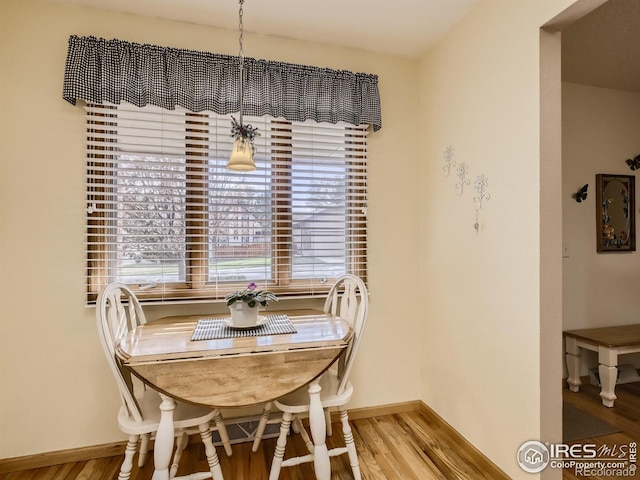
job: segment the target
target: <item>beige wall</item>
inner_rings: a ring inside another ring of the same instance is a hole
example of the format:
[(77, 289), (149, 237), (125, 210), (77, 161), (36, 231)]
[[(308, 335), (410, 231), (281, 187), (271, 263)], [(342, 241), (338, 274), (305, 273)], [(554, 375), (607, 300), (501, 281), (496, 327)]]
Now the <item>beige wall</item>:
[[(122, 440), (116, 424), (118, 397), (97, 339), (93, 309), (84, 307), (84, 120), (82, 108), (72, 106), (61, 99), (63, 71), (69, 34), (88, 35), (236, 55), (238, 32), (217, 30), (180, 23), (26, 0), (3, 0), (0, 4), (0, 169), (1, 308), (0, 357), (0, 459)], [(370, 268), (371, 314), (354, 375), (358, 387), (351, 405), (357, 408), (419, 399), (420, 337), (402, 333), (420, 330), (419, 305), (402, 300), (407, 285), (418, 285), (418, 270), (414, 268), (418, 249), (418, 200), (416, 175), (417, 163), (409, 137), (416, 118), (417, 63), (410, 61), (351, 50), (245, 34), (245, 53), (249, 56), (379, 74), (384, 128), (370, 137), (369, 264)], [(170, 314), (170, 310), (158, 307), (149, 310), (151, 317)], [(211, 306), (199, 305), (187, 309), (194, 312)]]
[[(421, 377), (422, 399), (514, 478), (536, 478), (522, 471), (516, 462), (516, 451), (528, 439), (559, 441), (560, 387), (548, 387), (560, 384), (560, 293), (547, 297), (548, 305), (541, 305), (541, 282), (548, 280), (560, 285), (561, 270), (559, 229), (561, 216), (560, 175), (547, 175), (547, 169), (559, 171), (559, 143), (555, 163), (541, 164), (540, 28), (573, 1), (510, 1), (488, 0), (480, 2), (420, 63), (422, 132), (420, 172), (420, 239), (422, 252), (421, 275), (428, 292), (425, 313), (425, 352)], [(454, 149), (454, 161), (468, 164), (470, 183), (458, 196), (455, 172), (446, 177), (443, 171), (445, 148), (450, 144)], [(479, 232), (474, 231), (475, 214), (473, 181), (481, 174), (488, 176), (490, 199), (485, 201), (479, 216)], [(550, 205), (539, 194), (548, 189), (558, 200)], [(541, 229), (541, 222), (558, 226), (555, 234)], [(544, 478), (560, 478), (560, 472), (547, 471)], [(557, 321), (543, 322), (542, 311)], [(550, 277), (540, 277), (543, 267)], [(542, 170), (546, 183), (540, 182)]]
[[(637, 323), (637, 313), (640, 309), (637, 281), (637, 273), (640, 269), (640, 256), (637, 252), (615, 253), (596, 253), (596, 191), (595, 175), (600, 173), (630, 175), (637, 175), (626, 165), (625, 160), (640, 154), (640, 94), (566, 83), (563, 86), (563, 199), (563, 242), (567, 250), (563, 263), (563, 329), (588, 328)], [(571, 197), (585, 183), (589, 184), (588, 199), (579, 204)], [(585, 370), (597, 366), (597, 357), (586, 352), (587, 362), (583, 362)], [(624, 357), (624, 364), (633, 360), (638, 365), (637, 357)], [(635, 213), (638, 225), (638, 207)]]

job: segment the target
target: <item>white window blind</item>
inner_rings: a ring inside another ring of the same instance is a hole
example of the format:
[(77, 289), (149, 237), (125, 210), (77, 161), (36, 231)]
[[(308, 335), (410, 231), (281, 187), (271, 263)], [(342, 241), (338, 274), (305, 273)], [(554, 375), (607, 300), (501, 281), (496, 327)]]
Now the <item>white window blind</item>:
[(87, 273), (88, 299), (91, 303), (104, 285), (117, 280), (133, 286), (142, 299), (166, 301), (184, 299), (218, 299), (252, 281), (275, 292), (280, 297), (324, 294), (337, 276), (348, 272), (366, 278), (366, 126), (288, 121), (270, 118), (244, 117), (243, 122), (258, 127), (256, 162), (258, 169), (253, 172), (233, 172), (225, 169), (231, 150), (230, 117), (211, 113), (192, 113), (183, 109), (169, 110), (148, 106), (87, 104)]

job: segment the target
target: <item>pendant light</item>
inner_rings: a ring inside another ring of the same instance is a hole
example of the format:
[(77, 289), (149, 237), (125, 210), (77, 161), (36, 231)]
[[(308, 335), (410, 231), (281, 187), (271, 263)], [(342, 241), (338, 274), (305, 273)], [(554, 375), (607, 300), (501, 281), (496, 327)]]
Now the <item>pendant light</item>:
[(243, 77), (244, 58), (243, 47), (243, 6), (244, 0), (239, 0), (239, 29), (240, 33), (239, 40), (240, 52), (239, 56), (240, 60), (239, 91), (239, 122), (232, 116), (232, 123), (231, 136), (235, 139), (232, 150), (231, 156), (227, 165), (227, 169), (237, 171), (251, 171), (257, 169), (253, 160), (253, 156), (256, 150), (254, 142), (255, 136), (259, 134), (256, 132), (257, 128), (253, 128), (250, 124), (243, 125), (243, 86), (244, 82)]

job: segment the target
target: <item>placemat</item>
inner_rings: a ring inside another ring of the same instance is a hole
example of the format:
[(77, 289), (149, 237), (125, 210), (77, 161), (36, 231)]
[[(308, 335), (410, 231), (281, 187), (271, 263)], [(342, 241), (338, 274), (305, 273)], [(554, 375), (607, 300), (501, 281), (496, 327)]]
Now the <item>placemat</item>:
[(287, 315), (278, 315), (266, 315), (268, 321), (261, 325), (255, 327), (242, 329), (230, 327), (224, 323), (225, 319), (206, 318), (198, 320), (197, 324), (191, 339), (192, 341), (233, 338), (256, 336), (264, 336), (269, 335), (298, 333)]

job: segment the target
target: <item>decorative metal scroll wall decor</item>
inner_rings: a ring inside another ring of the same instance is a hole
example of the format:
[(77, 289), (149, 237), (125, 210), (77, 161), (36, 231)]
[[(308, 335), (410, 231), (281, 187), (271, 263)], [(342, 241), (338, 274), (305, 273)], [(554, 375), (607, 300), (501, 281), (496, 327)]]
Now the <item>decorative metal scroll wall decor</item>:
[(474, 188), (478, 194), (478, 195), (473, 198), (476, 213), (475, 214), (475, 220), (474, 227), (477, 233), (479, 231), (480, 226), (479, 221), (479, 213), (482, 208), (483, 200), (490, 200), (490, 194), (486, 192), (488, 185), (488, 178), (483, 174), (479, 175), (474, 183)]
[(456, 166), (456, 162), (453, 158), (454, 154), (454, 150), (452, 145), (448, 145), (445, 149), (444, 154), (444, 162), (445, 164), (443, 168), (444, 173), (445, 177), (449, 176), (452, 168)]
[(596, 174), (596, 206), (597, 252), (623, 252), (636, 250), (635, 213), (635, 177), (626, 175)]
[[(456, 175), (457, 181), (455, 185), (455, 189), (456, 195), (461, 196), (464, 194), (464, 187), (470, 184), (469, 173), (469, 165), (465, 162), (458, 163), (453, 159), (454, 153), (454, 149), (452, 145), (448, 145), (444, 151), (444, 164), (443, 168), (444, 176), (447, 177), (450, 175), (452, 169), (457, 166), (456, 171)], [(479, 215), (483, 206), (483, 202), (490, 199), (490, 195), (487, 191), (488, 185), (488, 178), (484, 173), (478, 176), (474, 182), (473, 187), (477, 193), (473, 198), (475, 213), (475, 222), (473, 226), (477, 233), (480, 231)]]
[(468, 166), (465, 161), (458, 165), (457, 170), (457, 175), (458, 181), (455, 185), (456, 192), (460, 197), (464, 192), (464, 186), (470, 184), (470, 180), (468, 178)]

